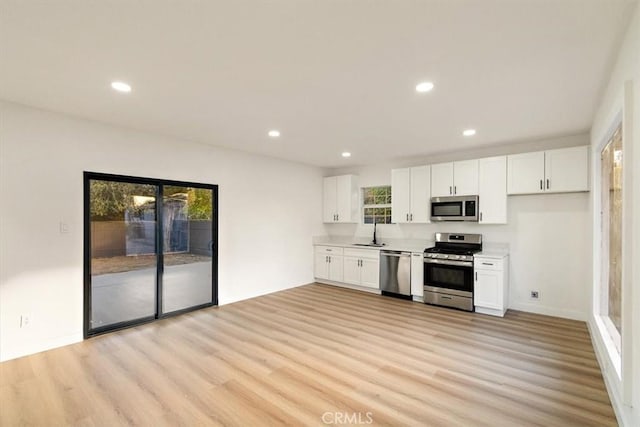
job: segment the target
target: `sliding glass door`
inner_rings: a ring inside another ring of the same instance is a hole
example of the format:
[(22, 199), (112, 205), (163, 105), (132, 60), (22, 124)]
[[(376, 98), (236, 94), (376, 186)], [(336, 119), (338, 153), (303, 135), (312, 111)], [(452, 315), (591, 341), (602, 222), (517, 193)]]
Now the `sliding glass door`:
[(92, 335), (152, 320), (169, 315), (217, 303), (217, 216), (217, 186), (89, 173), (85, 174), (85, 336)]
[(213, 189), (176, 186), (163, 186), (163, 249), (162, 312), (166, 313), (209, 303), (212, 298), (212, 226), (212, 207)]
[(600, 313), (611, 338), (619, 352), (621, 348), (622, 318), (622, 273), (623, 269), (622, 260), (622, 240), (623, 184), (623, 157), (622, 128), (620, 124), (601, 151), (601, 196), (602, 240)]

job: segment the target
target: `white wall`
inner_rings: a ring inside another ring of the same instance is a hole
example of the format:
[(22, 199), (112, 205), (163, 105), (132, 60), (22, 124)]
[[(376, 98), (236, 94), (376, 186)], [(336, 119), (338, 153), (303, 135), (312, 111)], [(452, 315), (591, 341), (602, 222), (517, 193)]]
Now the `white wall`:
[[(284, 161), (122, 129), (7, 103), (0, 104), (0, 361), (77, 341), (82, 338), (83, 300), (83, 171), (89, 171), (217, 184), (219, 188), (219, 303), (224, 304), (307, 283), (313, 282), (312, 236), (322, 233), (321, 204), (322, 173), (320, 169)], [(29, 314), (31, 322), (27, 328), (19, 328), (20, 314)], [(58, 231), (61, 220), (69, 224), (70, 232), (64, 235)]]
[[(433, 239), (434, 233), (440, 231), (480, 233), (487, 244), (506, 243), (510, 248), (510, 308), (586, 321), (589, 309), (591, 276), (591, 236), (589, 202), (589, 193), (514, 196), (508, 197), (508, 225), (482, 225), (475, 223), (400, 224), (378, 225), (379, 238)], [(589, 136), (584, 134), (573, 136), (476, 150), (417, 159), (409, 159), (390, 164), (333, 170), (329, 174), (353, 173), (359, 175), (360, 187), (390, 185), (390, 172), (392, 168), (449, 161), (588, 144)], [(325, 224), (328, 235), (372, 236), (373, 225)], [(537, 290), (540, 294), (539, 300), (530, 299), (530, 290)]]
[[(623, 303), (622, 336), (622, 362), (620, 379), (608, 354), (607, 347), (592, 312), (589, 319), (589, 324), (598, 358), (603, 369), (604, 378), (621, 424), (627, 426), (640, 426), (640, 263), (638, 262), (640, 254), (640, 7), (636, 6), (634, 14), (620, 49), (616, 62), (594, 120), (591, 133), (592, 149), (592, 164), (596, 166), (600, 147), (609, 130), (621, 113), (623, 117), (623, 189), (624, 193), (623, 234)], [(594, 238), (593, 247), (594, 259), (598, 259), (600, 242), (598, 231), (600, 227), (599, 215), (594, 215), (592, 223)], [(599, 278), (600, 274), (599, 263), (594, 263), (593, 278)], [(593, 197), (593, 212), (599, 212), (598, 197)], [(596, 178), (593, 182), (593, 195), (599, 190), (599, 182)], [(594, 279), (593, 288), (597, 290), (597, 283)], [(593, 307), (597, 305), (597, 301), (593, 301)]]

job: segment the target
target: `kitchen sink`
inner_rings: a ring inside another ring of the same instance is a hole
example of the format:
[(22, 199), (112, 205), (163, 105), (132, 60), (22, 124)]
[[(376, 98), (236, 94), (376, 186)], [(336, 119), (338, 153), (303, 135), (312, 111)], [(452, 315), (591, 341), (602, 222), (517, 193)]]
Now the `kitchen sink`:
[(380, 244), (366, 243), (355, 243), (352, 245), (356, 246), (373, 247), (382, 247), (386, 245), (384, 243)]

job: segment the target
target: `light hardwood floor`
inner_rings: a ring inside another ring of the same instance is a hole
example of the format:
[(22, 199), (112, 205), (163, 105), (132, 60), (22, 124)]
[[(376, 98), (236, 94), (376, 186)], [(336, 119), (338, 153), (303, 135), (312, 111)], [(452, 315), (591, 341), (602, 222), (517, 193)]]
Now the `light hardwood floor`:
[(585, 323), (512, 311), (504, 319), (452, 310), (317, 284), (313, 284), (216, 308), (211, 308), (87, 340), (81, 343), (0, 364), (0, 424), (4, 426), (23, 425), (172, 425), (323, 425), (323, 421), (386, 425), (446, 426), (617, 426)]

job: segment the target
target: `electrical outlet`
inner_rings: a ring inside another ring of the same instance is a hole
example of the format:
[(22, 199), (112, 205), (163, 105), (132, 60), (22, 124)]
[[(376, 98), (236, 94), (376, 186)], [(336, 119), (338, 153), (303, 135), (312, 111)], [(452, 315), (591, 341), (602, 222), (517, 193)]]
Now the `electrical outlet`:
[(530, 293), (530, 297), (533, 299), (539, 299), (539, 292), (537, 291), (531, 291)]
[(26, 315), (21, 315), (20, 318), (20, 328), (24, 328), (29, 326), (30, 322), (30, 316)]

